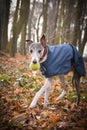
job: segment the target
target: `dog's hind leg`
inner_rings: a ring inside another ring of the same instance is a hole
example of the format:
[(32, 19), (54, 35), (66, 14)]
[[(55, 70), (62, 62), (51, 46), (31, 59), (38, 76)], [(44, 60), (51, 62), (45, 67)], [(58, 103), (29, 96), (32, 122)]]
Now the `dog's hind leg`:
[(81, 75), (75, 70), (74, 71), (72, 81), (73, 87), (77, 88), (76, 89), (77, 95), (77, 105), (79, 105), (80, 101), (80, 79)]
[(58, 100), (62, 99), (66, 93), (66, 85), (64, 75), (59, 75), (59, 78), (62, 83), (63, 91), (62, 92), (57, 99)]
[[(47, 78), (45, 84), (36, 94), (33, 100), (30, 105), (30, 108), (32, 108), (36, 106), (38, 100), (43, 93), (47, 90), (48, 90), (48, 89), (51, 85), (51, 79), (49, 78)], [(47, 99), (48, 95), (46, 95), (47, 97), (45, 97), (45, 100), (48, 100), (48, 97)]]

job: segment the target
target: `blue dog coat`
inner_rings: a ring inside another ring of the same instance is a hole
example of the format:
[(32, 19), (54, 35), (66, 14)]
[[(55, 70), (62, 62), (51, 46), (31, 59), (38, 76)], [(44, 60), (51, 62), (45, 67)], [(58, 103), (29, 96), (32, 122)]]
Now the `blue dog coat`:
[(80, 54), (76, 49), (75, 47), (69, 44), (60, 44), (62, 45), (52, 46), (47, 46), (48, 50), (48, 55), (46, 61), (45, 60), (42, 64), (41, 62), (41, 66), (40, 70), (42, 73), (46, 78), (50, 78), (50, 77), (62, 74), (65, 74), (69, 72), (71, 68), (71, 65), (73, 65), (77, 71), (78, 72), (83, 76), (87, 73), (85, 71), (84, 63), (83, 59)]

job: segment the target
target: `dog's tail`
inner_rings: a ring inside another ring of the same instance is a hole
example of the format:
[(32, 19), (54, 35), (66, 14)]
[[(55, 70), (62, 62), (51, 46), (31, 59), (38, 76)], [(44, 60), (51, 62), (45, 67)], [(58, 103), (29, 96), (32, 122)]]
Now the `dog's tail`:
[(79, 105), (80, 101), (80, 79), (81, 75), (75, 70), (74, 71), (72, 80), (72, 84), (74, 88), (75, 87), (77, 94), (77, 105)]

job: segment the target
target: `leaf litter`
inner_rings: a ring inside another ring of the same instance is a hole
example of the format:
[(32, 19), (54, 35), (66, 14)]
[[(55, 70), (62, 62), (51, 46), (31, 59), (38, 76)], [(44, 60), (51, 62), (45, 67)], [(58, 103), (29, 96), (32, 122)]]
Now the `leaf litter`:
[[(19, 55), (16, 55), (15, 59), (9, 56), (9, 58), (5, 56), (1, 57), (0, 58), (0, 129), (3, 130), (8, 130), (6, 129), (13, 130), (63, 130), (71, 130), (69, 129), (76, 130), (86, 130), (87, 126), (87, 77), (83, 78), (82, 77), (81, 86), (81, 101), (80, 106), (77, 107), (75, 103), (76, 99), (76, 94), (72, 87), (71, 83), (71, 79), (72, 73), (70, 73), (66, 75), (67, 83), (67, 88), (68, 94), (60, 101), (56, 100), (57, 96), (61, 93), (62, 87), (61, 89), (61, 84), (57, 77), (55, 77), (51, 80), (53, 80), (52, 86), (50, 91), (51, 91), (49, 98), (50, 104), (47, 108), (43, 108), (43, 97), (44, 95), (41, 96), (36, 107), (32, 109), (29, 109), (29, 106), (35, 94), (40, 88), (44, 83), (45, 79), (41, 74), (39, 71), (37, 73), (33, 73), (29, 68), (30, 58)], [(87, 67), (87, 62), (86, 65)]]

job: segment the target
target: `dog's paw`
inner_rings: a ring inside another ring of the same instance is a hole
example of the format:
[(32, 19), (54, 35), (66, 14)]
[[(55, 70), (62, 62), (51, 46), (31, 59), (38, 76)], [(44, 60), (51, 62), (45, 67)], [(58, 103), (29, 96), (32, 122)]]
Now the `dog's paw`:
[(43, 107), (46, 108), (47, 108), (50, 103), (48, 102), (50, 101), (46, 101), (46, 103), (45, 101)]
[(47, 108), (48, 106), (48, 104), (45, 104), (44, 103), (43, 108)]
[(57, 100), (60, 100), (65, 96), (66, 92), (64, 89), (61, 94), (58, 96)]
[(57, 97), (56, 101), (57, 100), (58, 101), (62, 99), (62, 97), (61, 96)]
[(31, 103), (29, 107), (29, 108), (33, 108), (37, 105), (35, 104), (33, 104)]

